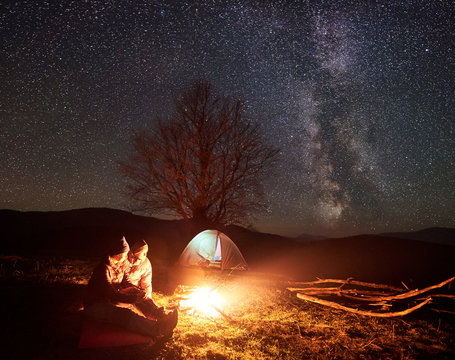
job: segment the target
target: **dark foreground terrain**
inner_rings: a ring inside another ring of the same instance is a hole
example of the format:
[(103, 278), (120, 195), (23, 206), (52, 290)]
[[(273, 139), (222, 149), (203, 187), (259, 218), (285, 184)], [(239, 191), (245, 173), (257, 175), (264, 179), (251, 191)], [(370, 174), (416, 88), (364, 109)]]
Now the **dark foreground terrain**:
[[(178, 275), (174, 269), (156, 268), (156, 291), (153, 299), (163, 306), (175, 301), (172, 288), (179, 284), (216, 286), (226, 302), (225, 311), (231, 319), (219, 317), (212, 320), (180, 312), (179, 323), (171, 339), (160, 343), (96, 349), (77, 349), (82, 321), (81, 303), (85, 286), (95, 261), (91, 259), (41, 258), (31, 258), (3, 256), (1, 260), (1, 274), (0, 285), (2, 289), (1, 313), (3, 333), (1, 338), (0, 357), (4, 359), (227, 359), (419, 359), (450, 359), (455, 357), (455, 330), (454, 299), (431, 304), (405, 317), (388, 319), (360, 316), (302, 301), (285, 288), (290, 285), (287, 278), (258, 273), (229, 273), (210, 270), (201, 270), (188, 274)], [(452, 313), (441, 312), (449, 309)]]
[[(446, 297), (435, 298), (421, 309), (403, 317), (389, 319), (362, 316), (300, 300), (286, 288), (299, 281), (311, 281), (317, 278), (347, 279), (351, 277), (361, 281), (387, 284), (414, 289), (436, 284), (455, 276), (455, 229), (432, 229), (414, 234), (361, 235), (342, 239), (327, 239), (302, 241), (236, 227), (221, 228), (238, 246), (249, 265), (249, 272), (240, 273), (200, 270), (191, 273), (178, 271), (174, 265), (185, 246), (199, 231), (207, 229), (208, 225), (194, 224), (184, 221), (168, 221), (134, 215), (123, 211), (108, 209), (82, 209), (69, 211), (44, 213), (0, 210), (0, 273), (2, 333), (0, 337), (0, 359), (272, 359), (455, 359), (455, 305), (453, 284), (440, 289)], [(224, 312), (230, 316), (211, 319), (181, 313), (172, 338), (165, 342), (112, 348), (77, 349), (83, 318), (80, 310), (85, 288), (93, 268), (105, 252), (111, 241), (124, 235), (130, 243), (142, 237), (150, 246), (149, 257), (153, 265), (154, 299), (160, 305), (176, 303), (175, 290), (184, 285), (216, 287), (226, 301)], [(400, 310), (405, 310), (422, 299), (399, 303)], [(356, 308), (364, 305), (353, 303), (348, 305)], [(336, 296), (328, 300), (339, 302)]]

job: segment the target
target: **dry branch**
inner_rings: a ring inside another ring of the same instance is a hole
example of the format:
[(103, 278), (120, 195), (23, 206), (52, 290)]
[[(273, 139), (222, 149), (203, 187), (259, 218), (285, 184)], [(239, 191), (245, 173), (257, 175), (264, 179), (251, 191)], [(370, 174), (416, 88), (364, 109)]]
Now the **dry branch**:
[(374, 306), (378, 305), (387, 304), (387, 302), (382, 300), (381, 301), (375, 300), (378, 298), (376, 297), (365, 297), (353, 296), (346, 294), (342, 294), (343, 297), (347, 299), (352, 300), (363, 302), (370, 302), (373, 307), (374, 304)]
[(378, 297), (362, 298), (369, 301), (383, 301), (398, 300), (407, 299), (428, 292), (428, 291), (443, 287), (445, 285), (451, 283), (454, 279), (455, 281), (455, 276), (451, 278), (440, 283), (436, 285), (430, 286), (426, 288), (420, 290), (416, 289), (403, 293), (397, 295), (389, 296), (380, 296)]
[(358, 280), (353, 280), (353, 278), (349, 278), (345, 280), (337, 279), (319, 279), (315, 281), (309, 282), (293, 282), (293, 284), (298, 285), (314, 285), (328, 283), (338, 283), (343, 285), (347, 285), (350, 284), (355, 285), (372, 288), (376, 288), (387, 289), (392, 291), (399, 292), (403, 291), (403, 289), (398, 287), (393, 286), (384, 284), (379, 284), (366, 282), (356, 281)]
[(430, 296), (435, 297), (448, 298), (454, 300), (455, 300), (455, 295), (443, 294), (433, 294)]
[[(352, 289), (346, 290), (339, 288), (330, 287), (324, 288), (311, 287), (305, 288), (286, 288), (291, 291), (296, 291), (310, 295), (337, 295), (352, 298), (353, 295), (357, 295), (356, 300), (376, 302), (407, 299), (444, 286), (455, 280), (455, 276), (436, 285), (430, 286), (421, 290), (415, 289), (402, 293), (394, 295), (390, 294), (385, 295), (384, 293), (374, 292), (366, 290), (356, 290)], [(331, 282), (336, 282), (334, 279), (328, 279), (326, 280), (319, 280), (312, 283)], [(368, 283), (362, 283), (362, 286), (367, 286), (364, 284), (370, 284), (371, 287), (382, 288), (388, 285), (372, 286), (375, 284)], [(338, 282), (342, 282), (344, 280), (339, 280)]]
[[(418, 289), (411, 290), (397, 294), (390, 292), (391, 288), (395, 292), (397, 288), (386, 285), (354, 281), (350, 278), (346, 280), (328, 279), (321, 279), (311, 282), (301, 282), (297, 284), (308, 285), (337, 283), (342, 284), (338, 287), (289, 287), (288, 290), (298, 292), (297, 297), (301, 299), (338, 309), (362, 315), (381, 317), (394, 317), (406, 315), (420, 308), (431, 301), (432, 297), (439, 297), (455, 299), (455, 295), (437, 294), (432, 294), (431, 297), (427, 294), (422, 298), (413, 301), (420, 301), (418, 304), (406, 310), (400, 311), (386, 311), (391, 307), (393, 302), (414, 298), (419, 295), (427, 293), (432, 290), (440, 288), (450, 283), (455, 280), (455, 276), (438, 284), (430, 286), (420, 290)], [(330, 296), (332, 295), (340, 296), (353, 301), (365, 301), (369, 302), (368, 306), (381, 306), (385, 311), (383, 312), (377, 312), (359, 309), (339, 304), (335, 302), (321, 299), (313, 296)], [(354, 285), (359, 285), (364, 288), (369, 287), (375, 289), (388, 289), (389, 291), (382, 291), (368, 290), (364, 289), (360, 290), (354, 288), (346, 289), (342, 289), (345, 284)]]
[(219, 313), (224, 317), (229, 320), (232, 321), (233, 319), (219, 308), (216, 306), (212, 304), (211, 306)]
[(382, 317), (386, 318), (402, 316), (406, 315), (422, 307), (431, 301), (431, 296), (422, 302), (406, 310), (395, 312), (385, 312), (381, 313), (357, 309), (341, 305), (337, 303), (317, 298), (303, 294), (298, 293), (297, 296), (300, 299), (327, 306), (337, 309), (346, 311), (361, 315), (377, 317)]
[(439, 313), (445, 313), (453, 315), (455, 315), (455, 312), (447, 310), (440, 309), (436, 309), (432, 308), (431, 310)]
[(327, 295), (350, 296), (378, 296), (391, 295), (383, 292), (365, 290), (349, 289), (340, 289), (339, 287), (333, 288), (334, 287), (328, 288), (319, 288), (311, 287), (309, 288), (286, 288), (290, 291), (294, 291), (307, 294), (308, 295)]

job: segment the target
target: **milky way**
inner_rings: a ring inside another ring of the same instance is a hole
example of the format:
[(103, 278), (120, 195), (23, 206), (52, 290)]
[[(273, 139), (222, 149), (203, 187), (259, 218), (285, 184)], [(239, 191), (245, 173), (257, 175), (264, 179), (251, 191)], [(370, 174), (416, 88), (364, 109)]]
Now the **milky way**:
[(261, 230), (286, 234), (313, 233), (343, 235), (352, 233), (415, 230), (430, 226), (455, 226), (454, 24), (452, 18), (455, 8), (449, 1), (408, 1), (404, 4), (382, 1), (357, 2), (337, 1), (109, 1), (11, 2), (0, 9), (1, 58), (0, 111), (0, 188), (0, 208), (27, 210), (59, 210), (87, 207), (107, 207), (128, 209), (128, 201), (123, 195), (124, 183), (118, 172), (117, 161), (129, 154), (133, 132), (150, 125), (158, 115), (165, 116), (171, 112), (174, 99), (184, 87), (199, 79), (211, 81), (220, 92), (245, 100), (248, 116), (259, 122), (269, 142), (281, 149), (276, 170), (265, 182), (270, 204), (268, 213), (260, 215), (254, 226)]

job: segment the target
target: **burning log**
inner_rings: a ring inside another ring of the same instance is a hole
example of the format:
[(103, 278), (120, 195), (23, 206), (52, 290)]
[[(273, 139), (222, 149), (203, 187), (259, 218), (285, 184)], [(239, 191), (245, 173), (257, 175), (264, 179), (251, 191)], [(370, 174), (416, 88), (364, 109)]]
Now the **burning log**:
[(207, 287), (201, 288), (194, 288), (191, 290), (186, 290), (183, 297), (181, 295), (178, 299), (180, 300), (179, 307), (181, 311), (186, 312), (190, 314), (197, 315), (208, 318), (212, 320), (220, 315), (227, 319), (231, 320), (233, 319), (224, 312), (223, 307), (224, 300), (220, 297), (215, 289), (211, 289)]

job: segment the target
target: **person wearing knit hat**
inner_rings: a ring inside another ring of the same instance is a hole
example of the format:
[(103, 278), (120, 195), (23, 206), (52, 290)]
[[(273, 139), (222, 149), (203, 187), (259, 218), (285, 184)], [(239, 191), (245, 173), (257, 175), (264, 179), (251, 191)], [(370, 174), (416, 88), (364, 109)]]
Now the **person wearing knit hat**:
[(106, 323), (113, 323), (121, 326), (131, 331), (140, 333), (147, 336), (157, 337), (170, 335), (178, 320), (178, 313), (173, 313), (159, 319), (156, 317), (153, 319), (143, 317), (134, 312), (130, 307), (142, 302), (144, 298), (143, 291), (136, 287), (132, 287), (127, 280), (127, 275), (130, 269), (130, 264), (127, 258), (130, 248), (124, 236), (122, 238), (113, 242), (109, 248), (106, 258), (96, 266), (93, 272), (88, 285), (84, 302), (84, 313), (91, 318)]
[(132, 245), (128, 255), (128, 260), (130, 263), (130, 269), (126, 276), (128, 282), (133, 285), (138, 289), (139, 289), (143, 298), (134, 305), (147, 317), (162, 317), (166, 315), (163, 307), (159, 307), (152, 301), (152, 267), (150, 261), (147, 257), (148, 249), (147, 243), (143, 240), (139, 240)]
[(127, 255), (129, 250), (129, 246), (124, 236), (114, 241), (110, 244), (107, 256), (95, 268), (89, 281), (86, 299), (88, 303), (112, 302), (113, 303), (128, 303), (136, 301), (137, 296), (125, 295), (122, 291), (125, 286), (126, 280), (125, 274), (129, 269), (129, 264), (127, 260)]
[(122, 238), (113, 242), (112, 242), (109, 253), (110, 256), (114, 256), (122, 254), (126, 254), (129, 252), (130, 248), (124, 236)]
[(128, 254), (128, 260), (130, 263), (130, 268), (127, 277), (128, 282), (129, 282), (143, 291), (145, 298), (151, 299), (152, 295), (152, 267), (150, 261), (147, 257), (148, 249), (147, 243), (143, 240), (139, 240), (132, 245), (130, 250)]
[(148, 246), (145, 240), (138, 240), (140, 241), (136, 241), (131, 247), (131, 252), (138, 255), (142, 253), (144, 253), (146, 257), (148, 250)]

